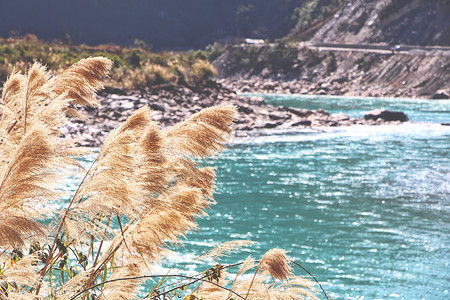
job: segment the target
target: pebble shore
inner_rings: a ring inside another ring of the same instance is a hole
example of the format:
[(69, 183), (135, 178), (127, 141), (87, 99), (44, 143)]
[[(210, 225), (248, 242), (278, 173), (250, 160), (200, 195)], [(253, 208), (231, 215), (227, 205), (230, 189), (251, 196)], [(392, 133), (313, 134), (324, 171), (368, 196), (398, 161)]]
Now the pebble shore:
[(88, 117), (88, 121), (73, 120), (67, 127), (63, 128), (64, 135), (69, 138), (77, 138), (80, 145), (85, 146), (97, 147), (101, 145), (108, 134), (112, 129), (118, 126), (124, 121), (135, 111), (146, 104), (152, 111), (152, 116), (160, 125), (162, 129), (169, 127), (206, 107), (218, 105), (234, 105), (238, 107), (238, 112), (234, 127), (235, 136), (245, 136), (250, 132), (261, 130), (281, 129), (286, 130), (300, 128), (318, 128), (340, 126), (363, 125), (377, 125), (389, 123), (400, 123), (404, 120), (388, 120), (384, 118), (350, 118), (343, 114), (332, 114), (320, 109), (316, 111), (284, 107), (275, 107), (267, 104), (262, 97), (244, 97), (239, 95), (231, 89), (223, 87), (220, 83), (212, 81), (202, 88), (167, 85), (156, 86), (144, 91), (126, 91), (118, 89), (108, 89), (98, 94), (102, 106), (94, 109), (84, 109), (83, 113)]

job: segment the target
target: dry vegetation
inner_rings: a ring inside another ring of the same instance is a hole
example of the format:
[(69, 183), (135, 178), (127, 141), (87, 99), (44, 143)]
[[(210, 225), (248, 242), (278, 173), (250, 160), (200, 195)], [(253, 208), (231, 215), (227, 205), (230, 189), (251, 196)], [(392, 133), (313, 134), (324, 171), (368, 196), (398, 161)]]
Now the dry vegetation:
[(83, 58), (94, 56), (102, 56), (108, 58), (113, 62), (110, 74), (111, 78), (105, 82), (106, 86), (128, 89), (141, 89), (157, 84), (202, 85), (217, 73), (214, 67), (210, 64), (202, 51), (192, 51), (184, 53), (178, 53), (166, 52), (157, 54), (152, 52), (144, 42), (140, 41), (135, 42), (136, 46), (131, 48), (122, 48), (116, 45), (107, 45), (91, 46), (64, 44), (60, 42), (45, 43), (33, 35), (29, 34), (22, 38), (16, 38), (0, 39), (0, 82), (4, 82), (9, 74), (14, 70), (23, 72), (31, 66), (38, 56), (39, 62), (55, 70), (61, 71)]
[[(149, 107), (142, 107), (119, 127), (112, 131), (89, 168), (83, 170), (76, 158), (87, 153), (88, 149), (79, 149), (73, 141), (63, 140), (59, 130), (70, 117), (83, 117), (75, 110), (79, 105), (94, 107), (99, 105), (93, 94), (102, 87), (112, 65), (109, 59), (98, 57), (81, 60), (58, 75), (51, 73), (39, 63), (35, 63), (25, 74), (13, 73), (5, 83), (1, 100), (0, 141), (0, 299), (172, 299), (179, 296), (185, 299), (318, 299), (313, 282), (293, 275), (290, 261), (283, 250), (273, 249), (266, 253), (258, 263), (251, 256), (243, 262), (227, 266), (218, 264), (195, 276), (183, 276), (183, 269), (167, 274), (155, 274), (154, 267), (164, 259), (171, 245), (181, 244), (179, 238), (188, 231), (197, 228), (195, 218), (204, 214), (212, 202), (215, 176), (214, 169), (204, 165), (206, 160), (224, 149), (230, 135), (235, 109), (231, 106), (213, 107), (202, 110), (181, 123), (165, 131), (159, 130), (156, 122), (152, 120)], [(249, 241), (231, 241), (216, 247), (195, 260), (208, 262), (250, 245)], [(83, 174), (75, 193), (64, 200), (62, 179), (75, 172)], [(240, 266), (233, 276), (227, 274), (226, 269)], [(253, 275), (243, 276), (251, 269)], [(44, 220), (52, 220), (49, 226)], [(59, 211), (55, 207), (65, 207)]]

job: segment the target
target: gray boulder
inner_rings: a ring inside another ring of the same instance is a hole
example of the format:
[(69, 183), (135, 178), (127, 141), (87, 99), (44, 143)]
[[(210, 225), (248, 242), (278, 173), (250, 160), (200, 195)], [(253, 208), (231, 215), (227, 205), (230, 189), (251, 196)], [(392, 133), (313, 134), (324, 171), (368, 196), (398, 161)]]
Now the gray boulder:
[(408, 121), (408, 119), (407, 115), (403, 112), (398, 111), (382, 110), (376, 109), (365, 113), (364, 118), (366, 120), (376, 120), (380, 119), (386, 121), (397, 121), (404, 122)]
[(439, 90), (437, 91), (436, 91), (434, 95), (433, 95), (431, 99), (450, 99), (450, 97), (449, 93), (443, 90)]

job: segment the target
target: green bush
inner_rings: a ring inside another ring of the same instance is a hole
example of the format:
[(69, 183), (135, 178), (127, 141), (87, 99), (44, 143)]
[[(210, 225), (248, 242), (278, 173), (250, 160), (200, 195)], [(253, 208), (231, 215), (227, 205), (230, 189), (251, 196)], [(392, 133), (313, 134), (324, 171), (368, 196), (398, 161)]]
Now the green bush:
[(327, 71), (328, 74), (333, 72), (337, 70), (337, 63), (335, 55), (333, 52), (328, 52), (326, 59), (326, 63)]
[(295, 8), (292, 13), (291, 19), (296, 21), (295, 30), (301, 32), (306, 30), (315, 24), (324, 20), (328, 17), (344, 4), (348, 0), (308, 0), (303, 3), (303, 5)]
[(166, 83), (177, 84), (202, 84), (215, 75), (216, 71), (207, 61), (208, 54), (201, 50), (175, 54), (170, 52), (157, 54), (149, 51), (149, 46), (139, 40), (134, 44), (141, 47), (128, 49), (113, 45), (85, 46), (67, 45), (59, 43), (46, 43), (36, 39), (29, 41), (22, 39), (0, 39), (0, 56), (3, 62), (0, 68), (0, 82), (4, 82), (10, 72), (14, 69), (23, 72), (32, 65), (35, 59), (39, 58), (40, 62), (47, 65), (53, 69), (61, 70), (82, 59), (93, 56), (101, 56), (110, 59), (113, 63), (111, 74), (111, 80), (105, 84), (126, 89), (141, 89), (156, 84)]
[(412, 1), (408, 0), (381, 0), (377, 5), (376, 10), (380, 19), (383, 19), (394, 13), (404, 6), (410, 3)]
[(292, 44), (285, 40), (277, 40), (274, 47), (267, 48), (267, 56), (268, 64), (272, 70), (289, 70), (298, 60), (299, 50), (297, 44)]

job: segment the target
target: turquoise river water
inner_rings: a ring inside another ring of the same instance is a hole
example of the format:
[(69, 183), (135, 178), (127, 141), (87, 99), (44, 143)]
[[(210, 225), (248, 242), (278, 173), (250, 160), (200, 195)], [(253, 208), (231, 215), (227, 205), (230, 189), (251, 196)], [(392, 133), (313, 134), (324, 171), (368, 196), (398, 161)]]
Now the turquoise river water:
[[(222, 242), (239, 239), (253, 240), (257, 243), (250, 248), (222, 260), (222, 263), (236, 262), (250, 255), (258, 259), (269, 249), (276, 247), (288, 249), (290, 257), (304, 266), (322, 282), (330, 297), (338, 299), (449, 299), (450, 275), (450, 127), (440, 124), (450, 122), (450, 100), (426, 100), (300, 96), (296, 95), (263, 95), (270, 104), (310, 109), (322, 108), (331, 112), (339, 112), (361, 117), (363, 111), (379, 108), (405, 111), (414, 123), (390, 126), (360, 126), (288, 132), (259, 133), (251, 137), (236, 139), (231, 147), (212, 163), (218, 170), (216, 203), (209, 212), (209, 216), (199, 220), (200, 231), (188, 234), (183, 248), (177, 249), (173, 259), (182, 264)], [(204, 271), (198, 266), (194, 265), (187, 272)], [(300, 269), (294, 269), (297, 275), (308, 275)]]
[[(232, 257), (229, 262), (244, 258), (250, 254), (258, 259), (269, 248), (279, 247), (290, 251), (290, 256), (305, 267), (321, 281), (326, 282), (325, 289), (333, 299), (449, 299), (450, 273), (450, 127), (440, 125), (450, 121), (450, 101), (435, 101), (425, 100), (265, 95), (266, 100), (271, 104), (310, 109), (322, 108), (331, 112), (342, 112), (354, 116), (362, 116), (363, 111), (380, 108), (405, 111), (415, 124), (392, 126), (356, 126), (317, 131), (283, 132), (240, 139), (213, 164), (218, 167), (217, 204), (209, 211), (210, 216), (199, 221), (201, 231), (188, 235), (185, 247), (181, 252), (186, 260), (218, 243), (236, 239), (249, 239), (258, 243), (249, 250)], [(296, 269), (296, 274), (304, 274), (301, 269)]]

